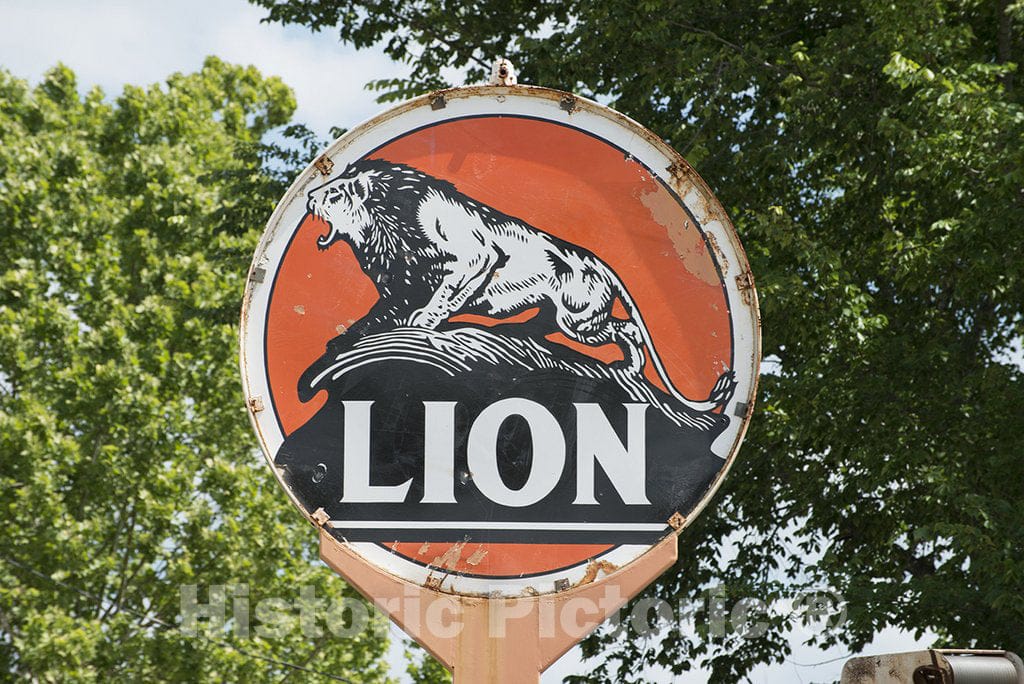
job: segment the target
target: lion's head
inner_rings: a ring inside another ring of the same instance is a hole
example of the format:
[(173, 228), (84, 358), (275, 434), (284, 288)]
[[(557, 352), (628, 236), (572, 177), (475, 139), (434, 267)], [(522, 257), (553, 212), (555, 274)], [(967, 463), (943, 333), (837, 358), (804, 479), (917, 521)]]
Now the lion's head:
[(379, 261), (394, 255), (408, 236), (423, 235), (418, 226), (418, 208), (428, 193), (436, 192), (449, 197), (457, 194), (455, 187), (449, 182), (430, 176), (419, 170), (404, 164), (378, 159), (363, 159), (350, 163), (339, 176), (311, 190), (307, 196), (307, 211), (327, 223), (330, 229), (316, 240), (319, 249), (325, 249), (338, 240), (344, 240), (357, 249), (370, 253)]
[(307, 196), (307, 211), (325, 222), (329, 227), (328, 232), (317, 239), (317, 244), (320, 249), (325, 249), (338, 240), (345, 240), (354, 245), (362, 244), (373, 224), (372, 213), (367, 205), (373, 191), (376, 175), (374, 170), (361, 168), (357, 163), (349, 165), (342, 175), (310, 191)]

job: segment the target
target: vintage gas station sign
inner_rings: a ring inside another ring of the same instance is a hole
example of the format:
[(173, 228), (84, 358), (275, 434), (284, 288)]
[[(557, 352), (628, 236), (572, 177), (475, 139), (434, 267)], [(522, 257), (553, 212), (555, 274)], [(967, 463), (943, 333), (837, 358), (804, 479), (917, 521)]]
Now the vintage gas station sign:
[(274, 473), (299, 509), (366, 563), (402, 580), (457, 595), (520, 596), (553, 593), (583, 582), (594, 568), (622, 568), (693, 519), (716, 489), (739, 449), (754, 397), (759, 359), (758, 315), (753, 283), (742, 247), (720, 204), (686, 162), (652, 133), (614, 111), (564, 93), (540, 88), (483, 86), (444, 91), (411, 101), (370, 120), (338, 140), (296, 180), (272, 216), (255, 257), (244, 302), (241, 358), (245, 389), (261, 444)]

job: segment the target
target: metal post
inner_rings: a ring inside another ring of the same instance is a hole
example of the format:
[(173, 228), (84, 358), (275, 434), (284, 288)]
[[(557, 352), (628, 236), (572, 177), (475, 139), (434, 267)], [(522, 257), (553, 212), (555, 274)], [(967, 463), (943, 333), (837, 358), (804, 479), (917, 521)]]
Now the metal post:
[(480, 684), (484, 682), (501, 682), (505, 684), (538, 684), (540, 673), (673, 564), (677, 558), (677, 537), (672, 533), (630, 565), (607, 576), (554, 594), (516, 598), (466, 597), (428, 588), (383, 573), (322, 527), (320, 531), (320, 554), (325, 563), (365, 596), (369, 598), (399, 626), (453, 673), (456, 684)]

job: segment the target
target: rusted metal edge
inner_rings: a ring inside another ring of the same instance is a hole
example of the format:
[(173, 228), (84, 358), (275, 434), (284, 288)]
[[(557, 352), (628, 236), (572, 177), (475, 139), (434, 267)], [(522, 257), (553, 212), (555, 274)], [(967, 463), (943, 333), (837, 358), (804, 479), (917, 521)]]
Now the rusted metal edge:
[(583, 577), (573, 585), (574, 588), (593, 583), (598, 577), (599, 573), (603, 572), (607, 577), (619, 569), (619, 566), (606, 560), (594, 560), (592, 559), (588, 561), (586, 571)]

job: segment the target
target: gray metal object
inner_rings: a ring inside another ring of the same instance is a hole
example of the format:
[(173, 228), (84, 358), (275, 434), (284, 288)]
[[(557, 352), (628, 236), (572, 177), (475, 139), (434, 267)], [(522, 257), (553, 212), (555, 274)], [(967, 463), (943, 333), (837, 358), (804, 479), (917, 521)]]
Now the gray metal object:
[(927, 650), (913, 652), (853, 658), (846, 663), (842, 671), (841, 684), (1024, 684), (1024, 664), (1018, 656), (1010, 652), (998, 650)]
[[(1024, 681), (1024, 672), (1021, 667), (1019, 658), (1012, 654), (1005, 654), (1001, 656), (953, 655), (944, 655), (945, 660), (949, 663), (953, 673), (953, 681), (962, 684), (1018, 684)], [(1016, 660), (1016, 664), (1007, 655)]]

